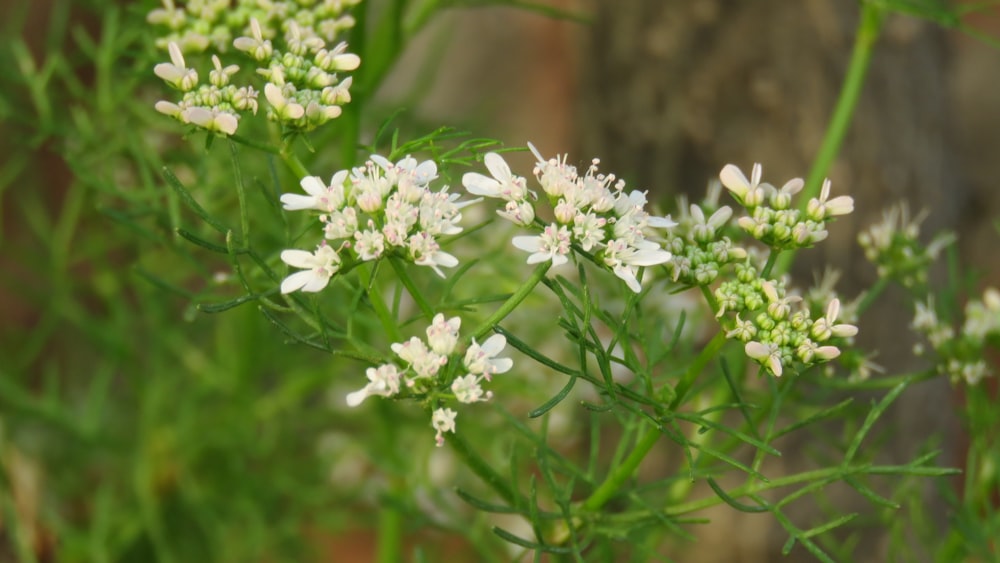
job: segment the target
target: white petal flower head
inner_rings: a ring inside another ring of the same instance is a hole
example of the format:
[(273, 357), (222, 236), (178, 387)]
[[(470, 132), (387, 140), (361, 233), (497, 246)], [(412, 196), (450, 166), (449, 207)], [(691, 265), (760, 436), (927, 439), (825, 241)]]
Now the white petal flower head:
[(810, 200), (807, 207), (807, 215), (811, 218), (817, 221), (821, 221), (829, 217), (844, 215), (853, 212), (854, 206), (853, 198), (849, 196), (839, 196), (833, 199), (829, 199), (831, 185), (830, 179), (825, 179), (821, 189), (821, 193), (819, 198)]
[(745, 352), (747, 356), (755, 360), (759, 363), (767, 367), (775, 376), (780, 377), (782, 373), (781, 355), (780, 348), (775, 344), (765, 344), (755, 341), (750, 341), (745, 344)]
[(192, 90), (198, 84), (198, 76), (196, 71), (186, 67), (184, 58), (179, 46), (176, 42), (169, 42), (168, 47), (171, 63), (162, 63), (155, 65), (154, 72), (157, 76), (172, 86), (184, 92)]
[(847, 324), (837, 324), (836, 321), (840, 311), (840, 303), (839, 299), (833, 298), (828, 305), (825, 316), (813, 322), (810, 332), (811, 336), (821, 342), (828, 340), (831, 337), (845, 338), (855, 336), (858, 332), (858, 326)]
[(273, 51), (271, 41), (263, 38), (262, 31), (259, 23), (256, 18), (251, 18), (250, 23), (251, 33), (252, 37), (242, 37), (236, 38), (233, 42), (234, 47), (238, 50), (246, 52), (253, 58), (258, 61), (263, 61), (270, 58)]
[(433, 319), (431, 325), (426, 329), (427, 341), (431, 349), (437, 354), (448, 355), (453, 352), (458, 341), (459, 330), (461, 325), (461, 317), (455, 317), (446, 320), (443, 314), (439, 313)]
[(760, 184), (762, 169), (760, 164), (754, 163), (752, 170), (751, 178), (749, 181), (741, 170), (736, 166), (732, 164), (726, 164), (720, 173), (720, 180), (723, 186), (732, 193), (735, 198), (742, 204), (747, 205), (747, 197), (758, 190)]
[(297, 290), (305, 292), (318, 292), (327, 286), (330, 279), (340, 268), (340, 258), (336, 251), (330, 245), (320, 244), (315, 253), (299, 250), (286, 250), (281, 253), (281, 260), (289, 265), (304, 270), (292, 274), (283, 280), (281, 286), (281, 293), (287, 294)]
[(525, 179), (513, 174), (509, 166), (499, 154), (493, 152), (485, 154), (484, 162), (493, 178), (474, 172), (463, 174), (463, 184), (469, 193), (486, 197), (499, 198), (509, 201), (521, 201), (525, 199), (529, 192), (526, 187)]
[(550, 260), (554, 266), (565, 264), (568, 260), (567, 255), (570, 248), (570, 233), (566, 226), (560, 226), (554, 223), (545, 227), (542, 234), (537, 236), (517, 236), (512, 239), (512, 244), (519, 249), (532, 253), (527, 260), (527, 264), (534, 264)]
[(506, 345), (506, 338), (500, 334), (490, 336), (481, 346), (473, 339), (472, 343), (467, 350), (463, 362), (464, 367), (472, 374), (484, 376), (487, 381), (491, 380), (492, 375), (505, 373), (513, 367), (513, 361), (509, 358), (501, 358), (495, 357), (502, 352)]
[(771, 194), (771, 205), (774, 209), (781, 210), (788, 209), (791, 204), (792, 197), (800, 191), (804, 185), (803, 179), (799, 178), (795, 178), (790, 180), (779, 189), (775, 189)]
[(400, 374), (397, 367), (393, 364), (384, 364), (376, 368), (367, 368), (366, 373), (369, 382), (365, 387), (358, 391), (348, 394), (346, 398), (347, 405), (350, 407), (355, 407), (361, 404), (367, 397), (375, 395), (379, 396), (388, 397), (392, 396), (399, 392), (400, 386)]
[(183, 111), (183, 120), (213, 132), (219, 132), (228, 135), (234, 134), (238, 126), (238, 117), (234, 114), (223, 111), (216, 111), (201, 107), (190, 107)]
[(462, 403), (472, 403), (484, 400), (488, 400), (492, 394), (485, 393), (479, 383), (479, 377), (469, 374), (464, 376), (456, 378), (451, 385), (451, 391), (454, 393), (457, 400)]
[(275, 113), (279, 120), (297, 120), (305, 115), (305, 108), (300, 104), (288, 100), (281, 88), (272, 82), (268, 82), (264, 88), (265, 97), (274, 109)]
[(436, 445), (439, 447), (443, 446), (444, 441), (443, 434), (446, 432), (454, 433), (456, 428), (455, 421), (458, 412), (451, 409), (445, 408), (440, 408), (433, 411), (431, 424), (436, 431)]
[(633, 292), (639, 293), (641, 288), (636, 275), (638, 267), (650, 266), (664, 263), (670, 260), (673, 254), (664, 250), (656, 243), (647, 240), (637, 241), (631, 244), (623, 239), (611, 239), (604, 250), (603, 260), (606, 265), (611, 268), (614, 274), (625, 282)]
[(445, 277), (444, 272), (439, 267), (446, 267), (450, 268), (458, 265), (458, 259), (454, 256), (441, 250), (434, 237), (425, 232), (418, 232), (409, 238), (408, 243), (408, 248), (411, 259), (418, 265), (431, 267), (441, 278)]
[(342, 208), (345, 201), (344, 184), (348, 171), (344, 170), (336, 173), (332, 178), (329, 186), (325, 185), (319, 177), (313, 176), (307, 176), (300, 181), (301, 188), (309, 195), (287, 193), (282, 195), (280, 199), (285, 210), (299, 210), (312, 209), (327, 212), (331, 212)]

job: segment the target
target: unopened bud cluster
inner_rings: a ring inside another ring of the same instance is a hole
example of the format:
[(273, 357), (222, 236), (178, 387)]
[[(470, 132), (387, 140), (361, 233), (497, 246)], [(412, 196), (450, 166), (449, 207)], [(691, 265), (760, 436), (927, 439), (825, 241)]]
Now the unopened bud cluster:
[(879, 276), (897, 281), (907, 288), (923, 287), (926, 283), (928, 266), (935, 260), (942, 250), (955, 240), (953, 235), (946, 233), (940, 234), (933, 239), (931, 243), (925, 246), (919, 241), (920, 227), (924, 214), (911, 220), (908, 209), (904, 204), (890, 208), (884, 215), (882, 222), (876, 224), (858, 235), (858, 240), (864, 251), (867, 259), (875, 265)]
[(792, 206), (793, 198), (804, 186), (802, 178), (791, 179), (780, 188), (761, 182), (761, 166), (755, 163), (749, 181), (736, 165), (730, 164), (723, 168), (719, 178), (736, 200), (747, 209), (748, 215), (739, 218), (738, 225), (745, 231), (771, 248), (781, 250), (808, 247), (827, 238), (826, 224), (838, 216), (853, 212), (853, 199), (848, 196), (830, 197), (830, 180), (824, 180), (819, 198), (814, 198), (809, 201), (804, 212)]
[(727, 337), (744, 342), (745, 353), (776, 376), (782, 376), (785, 367), (794, 366), (807, 367), (834, 359), (840, 355), (840, 350), (834, 343), (853, 337), (858, 331), (856, 326), (839, 322), (840, 302), (838, 298), (831, 299), (822, 315), (814, 319), (809, 309), (799, 296), (788, 294), (782, 285), (773, 281), (759, 279), (752, 268), (744, 268), (739, 271), (737, 280), (723, 282), (715, 293), (720, 306), (719, 317), (728, 312), (736, 312), (733, 328), (727, 332)]
[(151, 11), (147, 16), (147, 22), (166, 28), (164, 35), (157, 40), (157, 47), (164, 48), (171, 42), (176, 42), (185, 53), (200, 53), (210, 48), (225, 53), (232, 45), (235, 38), (249, 33), (250, 20), (257, 20), (266, 38), (274, 38), (293, 21), (310, 36), (314, 35), (332, 43), (343, 31), (353, 28), (356, 20), (346, 11), (362, 0), (267, 0), (191, 0), (179, 6), (172, 0), (163, 0), (163, 7)]
[(263, 90), (270, 106), (268, 117), (296, 130), (311, 130), (342, 114), (341, 106), (351, 101), (349, 89), (352, 83), (351, 77), (340, 80), (336, 73), (355, 70), (361, 63), (357, 55), (346, 52), (347, 44), (342, 41), (329, 51), (322, 37), (308, 33), (294, 21), (289, 21), (285, 27), (283, 49), (277, 48), (265, 37), (258, 21), (254, 18), (250, 23), (250, 36), (236, 38), (233, 43), (235, 48), (246, 53), (258, 63), (258, 72), (268, 80)]
[(171, 31), (157, 43), (169, 49), (171, 62), (157, 65), (154, 72), (185, 95), (178, 103), (162, 101), (155, 105), (158, 110), (183, 122), (193, 124), (211, 131), (231, 135), (236, 131), (240, 112), (257, 112), (257, 92), (250, 86), (238, 88), (229, 84), (230, 77), (240, 69), (234, 65), (222, 67), (217, 56), (212, 56), (215, 67), (210, 76), (210, 84), (199, 86), (197, 71), (186, 67), (182, 53), (199, 53), (211, 48), (223, 54), (233, 47), (257, 62), (257, 73), (267, 80), (262, 89), (268, 104), (267, 116), (293, 130), (305, 131), (319, 126), (341, 115), (343, 105), (349, 102), (352, 78), (339, 78), (338, 74), (358, 69), (360, 57), (347, 52), (347, 44), (341, 41), (328, 50), (340, 32), (353, 26), (355, 21), (343, 11), (361, 0), (300, 0), (293, 2), (263, 2), (240, 0), (233, 7), (229, 1), (192, 1), (179, 8), (170, 0), (166, 0), (163, 8), (152, 11), (148, 17), (150, 22), (166, 26)]
[(230, 83), (231, 76), (238, 72), (239, 68), (236, 64), (223, 67), (218, 56), (212, 55), (213, 68), (209, 73), (209, 83), (200, 83), (197, 71), (192, 68), (188, 68), (180, 48), (176, 43), (171, 42), (168, 47), (171, 62), (157, 64), (154, 68), (154, 73), (169, 85), (182, 93), (182, 98), (176, 102), (160, 101), (155, 104), (156, 110), (170, 116), (185, 124), (191, 124), (209, 131), (229, 135), (235, 133), (242, 112), (256, 113), (258, 108), (257, 93), (251, 86), (238, 87)]
[(567, 164), (566, 157), (545, 159), (528, 143), (537, 160), (533, 173), (552, 207), (554, 221), (546, 225), (536, 221), (533, 203), (537, 198), (535, 193), (527, 189), (525, 178), (513, 174), (508, 165), (498, 153), (488, 153), (483, 160), (492, 177), (476, 173), (464, 174), (463, 183), (469, 193), (506, 201), (505, 209), (497, 213), (516, 224), (541, 231), (538, 235), (513, 237), (512, 245), (530, 254), (526, 262), (531, 264), (549, 261), (555, 266), (566, 263), (572, 247), (593, 255), (597, 262), (605, 266), (637, 293), (642, 290), (637, 275), (640, 267), (662, 264), (670, 260), (671, 254), (652, 238), (654, 228), (667, 228), (677, 225), (668, 217), (654, 217), (645, 212), (646, 193), (636, 190), (625, 192), (625, 181), (598, 172), (598, 160), (594, 159), (583, 175), (579, 174), (575, 166)]
[(446, 318), (439, 312), (426, 330), (426, 340), (413, 336), (406, 342), (392, 344), (391, 348), (398, 360), (367, 369), (368, 382), (365, 387), (346, 396), (347, 405), (354, 408), (371, 396), (412, 398), (425, 401), (432, 409), (432, 425), (435, 429), (437, 446), (443, 445), (445, 432), (455, 432), (455, 420), (457, 412), (441, 405), (453, 401), (465, 404), (489, 400), (493, 393), (482, 389), (482, 383), (491, 381), (493, 375), (505, 373), (514, 365), (510, 358), (497, 357), (507, 345), (504, 335), (493, 335), (480, 344), (473, 339), (463, 352), (459, 348), (460, 317)]
[(728, 206), (719, 207), (709, 214), (702, 206), (691, 204), (687, 213), (683, 213), (678, 219), (678, 226), (669, 233), (664, 246), (674, 257), (665, 265), (673, 280), (685, 285), (709, 285), (715, 281), (726, 266), (730, 264), (743, 264), (748, 256), (747, 251), (741, 247), (735, 246), (729, 237), (722, 234), (732, 215), (732, 209)]
[[(911, 326), (927, 338), (935, 355), (938, 369), (949, 376), (952, 382), (964, 381), (967, 385), (975, 385), (984, 377), (993, 374), (984, 359), (987, 346), (1000, 346), (1000, 291), (988, 287), (981, 298), (968, 301), (964, 310), (964, 321), (958, 334), (949, 322), (939, 318), (932, 297), (924, 303), (917, 303)], [(919, 355), (926, 355), (926, 349), (919, 343), (914, 351)]]
[(300, 183), (307, 195), (285, 194), (280, 197), (285, 210), (310, 210), (318, 212), (324, 239), (314, 253), (298, 250), (286, 250), (280, 256), (285, 263), (304, 270), (290, 275), (281, 284), (282, 294), (300, 290), (308, 292), (320, 291), (344, 265), (377, 260), (391, 253), (420, 265), (430, 267), (443, 277), (442, 267), (454, 267), (459, 263), (455, 257), (441, 250), (438, 237), (460, 233), (461, 208), (474, 202), (458, 202), (459, 194), (448, 193), (446, 186), (437, 191), (430, 190), (430, 183), (437, 178), (437, 165), (432, 161), (420, 162), (409, 156), (394, 164), (379, 155), (373, 155), (362, 167), (336, 172), (328, 184), (314, 176), (303, 178)]

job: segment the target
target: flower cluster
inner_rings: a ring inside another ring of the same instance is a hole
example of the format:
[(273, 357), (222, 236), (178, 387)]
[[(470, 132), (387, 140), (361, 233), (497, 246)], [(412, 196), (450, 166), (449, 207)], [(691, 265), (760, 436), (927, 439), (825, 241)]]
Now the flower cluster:
[(240, 69), (234, 65), (223, 67), (216, 55), (211, 56), (215, 67), (211, 74), (211, 84), (198, 87), (197, 72), (186, 67), (182, 53), (202, 52), (211, 47), (221, 53), (232, 47), (245, 53), (257, 62), (257, 72), (267, 80), (262, 89), (269, 104), (268, 117), (296, 130), (311, 130), (342, 114), (341, 106), (350, 101), (351, 76), (340, 80), (337, 74), (357, 69), (360, 64), (359, 56), (347, 52), (347, 44), (342, 41), (327, 49), (340, 32), (353, 26), (355, 21), (343, 11), (361, 0), (298, 0), (294, 2), (238, 0), (235, 7), (227, 0), (205, 0), (188, 2), (183, 8), (176, 8), (172, 0), (165, 0), (164, 8), (155, 10), (148, 15), (149, 22), (165, 25), (170, 31), (159, 43), (168, 48), (172, 62), (157, 65), (154, 71), (172, 86), (184, 92), (184, 98), (178, 103), (162, 101), (155, 105), (158, 110), (185, 123), (191, 123), (214, 132), (234, 134), (241, 111), (257, 111), (257, 91), (250, 87), (237, 88), (228, 84), (231, 76)]
[(534, 174), (553, 209), (554, 221), (547, 225), (536, 222), (533, 201), (537, 198), (535, 193), (527, 189), (525, 179), (513, 174), (501, 156), (495, 153), (486, 154), (484, 161), (492, 177), (472, 172), (464, 175), (463, 184), (471, 194), (506, 200), (505, 208), (498, 214), (518, 225), (536, 228), (540, 231), (539, 235), (514, 237), (512, 242), (515, 247), (531, 253), (526, 261), (530, 264), (550, 261), (554, 265), (565, 264), (572, 246), (593, 255), (596, 261), (605, 266), (637, 293), (641, 290), (637, 275), (639, 267), (664, 264), (672, 255), (649, 237), (651, 228), (667, 228), (676, 225), (669, 217), (652, 217), (644, 210), (646, 202), (645, 192), (637, 191), (626, 192), (624, 181), (598, 172), (599, 161), (595, 158), (582, 176), (564, 157), (546, 160), (529, 144), (537, 160)]
[(782, 285), (770, 280), (759, 279), (754, 268), (738, 269), (737, 280), (722, 283), (715, 293), (720, 306), (718, 317), (727, 312), (735, 312), (735, 321), (732, 329), (727, 332), (727, 336), (744, 342), (745, 353), (777, 376), (782, 376), (785, 367), (798, 363), (805, 367), (834, 359), (840, 355), (840, 349), (831, 343), (836, 339), (849, 339), (859, 332), (855, 325), (839, 322), (841, 307), (839, 298), (832, 298), (821, 317), (813, 319), (809, 308), (800, 304), (801, 297), (789, 294)]
[(481, 344), (473, 339), (462, 355), (458, 346), (461, 321), (459, 317), (447, 319), (439, 312), (426, 330), (426, 340), (413, 336), (407, 342), (391, 344), (391, 348), (398, 360), (367, 369), (368, 382), (365, 387), (346, 396), (347, 406), (356, 407), (370, 396), (393, 397), (402, 396), (423, 399), (435, 407), (432, 413), (432, 425), (437, 432), (436, 439), (438, 447), (443, 444), (443, 433), (455, 431), (456, 411), (440, 406), (444, 401), (451, 400), (466, 404), (489, 400), (493, 393), (482, 389), (482, 383), (491, 381), (493, 375), (505, 373), (513, 367), (513, 360), (497, 357), (507, 345), (504, 335), (493, 335)]
[(721, 234), (732, 215), (732, 209), (728, 206), (718, 207), (709, 215), (703, 207), (692, 203), (678, 218), (678, 227), (672, 231), (663, 246), (672, 253), (673, 257), (666, 266), (674, 281), (687, 285), (708, 285), (714, 282), (727, 264), (744, 263), (748, 256), (747, 250), (734, 246), (730, 238)]
[(739, 226), (756, 239), (772, 248), (781, 250), (808, 247), (828, 237), (826, 224), (836, 216), (851, 213), (853, 209), (853, 199), (848, 196), (841, 196), (830, 199), (830, 180), (825, 180), (822, 186), (820, 197), (811, 199), (804, 212), (791, 206), (793, 197), (803, 188), (804, 183), (801, 178), (792, 179), (779, 188), (761, 182), (761, 166), (755, 163), (749, 181), (737, 166), (730, 164), (724, 167), (720, 174), (720, 180), (738, 202), (746, 208), (749, 214), (738, 219)]
[(328, 51), (324, 39), (299, 26), (295, 21), (288, 21), (284, 35), (284, 50), (275, 48), (270, 39), (266, 38), (258, 20), (251, 19), (249, 36), (237, 37), (233, 43), (235, 48), (246, 53), (260, 64), (258, 72), (268, 80), (263, 90), (270, 106), (268, 117), (297, 130), (309, 130), (341, 115), (341, 106), (351, 101), (349, 89), (353, 80), (350, 76), (340, 81), (336, 73), (355, 70), (361, 63), (357, 55), (346, 52), (347, 44), (342, 42)]
[(188, 67), (178, 44), (171, 42), (168, 47), (171, 62), (157, 64), (154, 68), (154, 73), (172, 87), (183, 93), (182, 99), (177, 102), (159, 101), (154, 105), (157, 110), (186, 124), (191, 124), (209, 131), (231, 135), (237, 130), (241, 112), (249, 111), (255, 115), (258, 108), (257, 93), (251, 86), (238, 87), (230, 83), (230, 77), (240, 69), (237, 65), (222, 66), (220, 59), (213, 54), (212, 59), (214, 68), (209, 72), (209, 84), (199, 84), (199, 77), (196, 70)]
[(880, 277), (895, 280), (909, 289), (926, 284), (928, 266), (935, 260), (941, 251), (955, 240), (954, 234), (945, 233), (939, 234), (926, 247), (919, 242), (920, 226), (925, 213), (911, 220), (908, 209), (904, 204), (890, 208), (883, 216), (883, 221), (872, 226), (866, 231), (859, 234), (858, 240), (863, 249), (868, 260), (876, 266)]
[[(1000, 292), (993, 288), (988, 288), (980, 299), (973, 299), (967, 302), (964, 311), (965, 320), (960, 331), (957, 335), (951, 324), (939, 318), (932, 297), (924, 303), (917, 303), (913, 320), (911, 326), (926, 337), (937, 357), (938, 370), (948, 374), (953, 383), (963, 379), (968, 385), (976, 385), (984, 376), (993, 375), (984, 359), (986, 346), (991, 343), (995, 345), (1000, 344)], [(923, 344), (917, 344), (915, 351), (918, 355), (925, 355), (925, 350)]]
[(286, 210), (310, 210), (318, 212), (325, 239), (314, 253), (297, 250), (285, 250), (280, 257), (285, 263), (305, 270), (291, 275), (282, 282), (281, 289), (284, 294), (298, 290), (313, 292), (323, 289), (344, 262), (353, 263), (377, 260), (389, 253), (395, 252), (418, 265), (427, 266), (443, 277), (442, 267), (455, 267), (459, 260), (442, 250), (438, 241), (439, 236), (457, 234), (463, 230), (457, 225), (461, 218), (460, 209), (475, 201), (458, 202), (459, 194), (448, 193), (447, 186), (433, 192), (428, 185), (437, 177), (437, 165), (432, 161), (420, 162), (409, 156), (394, 164), (379, 155), (373, 155), (364, 166), (337, 172), (327, 185), (319, 177), (311, 176), (301, 179), (301, 187), (307, 194), (282, 194), (281, 201)]
[(290, 22), (294, 22), (310, 36), (314, 35), (332, 43), (340, 33), (355, 26), (355, 19), (345, 11), (358, 4), (361, 0), (246, 0), (209, 0), (190, 0), (178, 8), (173, 0), (163, 0), (163, 7), (151, 11), (147, 16), (147, 22), (165, 27), (167, 31), (157, 42), (158, 47), (165, 48), (171, 41), (179, 44), (183, 51), (191, 53), (205, 51), (211, 47), (220, 52), (226, 52), (236, 37), (247, 34), (251, 20), (256, 19), (260, 24), (266, 37), (271, 38), (287, 27)]

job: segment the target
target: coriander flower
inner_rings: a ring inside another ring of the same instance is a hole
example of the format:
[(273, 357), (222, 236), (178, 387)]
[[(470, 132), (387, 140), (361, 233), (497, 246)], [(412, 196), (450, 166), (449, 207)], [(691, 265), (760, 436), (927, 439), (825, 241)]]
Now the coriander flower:
[(315, 253), (299, 250), (284, 250), (280, 256), (282, 261), (289, 265), (304, 270), (292, 274), (284, 279), (281, 284), (281, 293), (286, 294), (299, 290), (306, 292), (318, 292), (328, 285), (330, 278), (340, 269), (340, 258), (336, 250), (325, 244), (320, 244)]
[(530, 192), (526, 187), (525, 178), (512, 174), (510, 167), (498, 153), (490, 152), (485, 155), (484, 162), (493, 178), (474, 172), (464, 173), (462, 182), (469, 193), (486, 197), (499, 198), (509, 201), (523, 201)]
[(485, 393), (479, 383), (480, 378), (471, 374), (456, 378), (453, 382), (450, 388), (459, 402), (464, 403), (473, 403), (483, 400), (487, 400), (492, 397), (492, 393), (488, 392)]
[(723, 186), (732, 193), (735, 198), (743, 205), (749, 207), (755, 207), (759, 204), (758, 199), (763, 199), (763, 192), (760, 186), (760, 182), (762, 171), (762, 166), (758, 163), (754, 163), (752, 170), (751, 178), (749, 181), (741, 170), (736, 166), (732, 164), (726, 164), (720, 173), (720, 179)]
[(305, 116), (305, 108), (301, 105), (293, 100), (289, 100), (281, 88), (272, 82), (268, 82), (264, 88), (265, 97), (274, 109), (274, 114), (278, 120), (296, 120)]
[(671, 253), (663, 249), (656, 243), (646, 240), (638, 240), (631, 244), (623, 239), (611, 239), (607, 244), (603, 253), (603, 260), (606, 265), (611, 268), (614, 274), (625, 282), (633, 292), (640, 293), (641, 287), (636, 276), (637, 267), (650, 266), (665, 263), (671, 259)]
[(840, 300), (835, 298), (828, 305), (825, 316), (813, 322), (810, 332), (811, 336), (821, 342), (828, 340), (831, 337), (843, 338), (855, 336), (858, 332), (858, 327), (850, 324), (835, 324), (840, 311)]
[(550, 260), (554, 267), (568, 262), (567, 255), (570, 249), (570, 231), (565, 227), (554, 223), (545, 227), (542, 234), (537, 236), (517, 236), (512, 238), (512, 244), (519, 249), (532, 253), (527, 260), (527, 264), (534, 264)]
[(759, 363), (767, 367), (775, 376), (779, 377), (782, 375), (781, 352), (780, 347), (775, 343), (765, 344), (755, 341), (750, 341), (745, 344), (745, 352), (747, 356), (755, 360)]
[(331, 180), (329, 186), (323, 184), (322, 180), (316, 176), (307, 176), (300, 181), (301, 188), (309, 195), (304, 195), (288, 193), (281, 195), (280, 200), (285, 210), (301, 210), (312, 209), (321, 211), (330, 212), (341, 209), (345, 202), (345, 196), (344, 181), (349, 173), (345, 170), (336, 173)]
[(821, 189), (821, 193), (819, 198), (814, 198), (809, 201), (806, 213), (811, 218), (817, 221), (821, 221), (829, 217), (848, 214), (853, 212), (854, 204), (853, 199), (849, 196), (839, 196), (830, 200), (829, 196), (831, 183), (829, 179), (825, 179)]
[(513, 367), (513, 361), (509, 358), (496, 358), (498, 354), (502, 352), (506, 345), (506, 338), (500, 334), (494, 334), (480, 345), (473, 339), (465, 354), (463, 365), (471, 374), (483, 376), (487, 381), (491, 380), (492, 375), (505, 373)]
[(444, 442), (443, 433), (448, 432), (455, 433), (455, 419), (458, 413), (452, 409), (444, 408), (439, 408), (433, 411), (431, 424), (436, 431), (435, 441), (438, 447), (442, 447)]
[(157, 76), (172, 86), (184, 92), (191, 90), (198, 84), (198, 75), (195, 70), (186, 67), (184, 58), (179, 46), (176, 42), (169, 42), (168, 47), (171, 63), (162, 63), (155, 65), (154, 72)]
[(435, 353), (447, 356), (453, 352), (458, 341), (458, 334), (461, 324), (461, 317), (455, 317), (446, 320), (442, 313), (438, 313), (434, 317), (430, 326), (426, 329), (427, 341), (430, 347)]
[(238, 115), (229, 112), (213, 110), (202, 107), (189, 107), (183, 111), (183, 118), (188, 122), (203, 128), (209, 131), (219, 132), (230, 135), (234, 134), (238, 126)]
[(376, 368), (367, 368), (366, 375), (369, 380), (368, 384), (360, 390), (347, 395), (346, 402), (349, 407), (355, 407), (359, 405), (368, 397), (374, 395), (389, 397), (394, 395), (399, 392), (400, 386), (400, 374), (397, 368), (394, 364), (384, 364)]

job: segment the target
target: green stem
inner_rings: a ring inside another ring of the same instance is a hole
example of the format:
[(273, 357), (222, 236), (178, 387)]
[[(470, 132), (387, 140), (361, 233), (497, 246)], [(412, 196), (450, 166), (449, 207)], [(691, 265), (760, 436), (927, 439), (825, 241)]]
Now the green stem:
[(449, 436), (446, 441), (471, 470), (487, 484), (505, 501), (513, 507), (517, 504), (518, 496), (505, 479), (493, 470), (492, 466), (470, 448), (458, 432)]
[[(777, 261), (778, 257), (781, 253), (781, 249), (771, 248), (768, 258), (763, 269), (761, 273), (761, 278), (768, 279), (771, 273), (771, 272)], [(784, 272), (779, 272), (779, 274)]]
[(377, 269), (372, 268), (369, 276), (369, 280), (367, 288), (367, 296), (382, 326), (384, 331), (392, 341), (397, 342), (402, 341), (402, 336), (397, 323), (383, 299), (377, 280)]
[(546, 261), (539, 264), (531, 275), (521, 286), (517, 291), (502, 304), (500, 308), (496, 311), (473, 332), (471, 336), (473, 338), (480, 339), (488, 333), (520, 304), (531, 292), (534, 288), (544, 277), (551, 265), (551, 261)]
[(390, 256), (389, 262), (397, 276), (428, 320), (432, 319), (434, 315), (434, 309), (420, 291), (410, 276), (402, 262), (402, 260), (395, 256)]
[[(580, 505), (584, 511), (595, 511), (599, 509), (611, 499), (628, 479), (632, 477), (636, 469), (658, 440), (661, 434), (659, 428), (651, 428), (640, 438), (633, 450), (623, 462), (612, 470), (606, 478), (590, 496)], [(676, 396), (667, 408), (671, 411), (675, 410), (679, 405), (697, 377), (711, 360), (716, 357), (719, 351), (726, 341), (724, 332), (720, 331), (691, 364), (675, 388)]]
[(279, 153), (281, 158), (296, 176), (300, 180), (310, 175), (308, 171), (297, 156), (291, 151), (289, 146), (286, 145)]
[[(805, 210), (809, 200), (818, 196), (823, 182), (834, 160), (839, 152), (855, 111), (870, 63), (875, 44), (880, 34), (885, 9), (872, 2), (862, 1), (861, 6), (861, 15), (846, 75), (835, 107), (820, 147), (806, 180), (804, 188), (799, 197), (799, 208)], [(777, 271), (779, 275), (788, 271), (797, 250), (793, 249), (783, 254), (777, 265)]]
[(402, 514), (399, 508), (392, 503), (383, 503), (383, 507), (379, 509), (378, 526), (377, 561), (381, 563), (395, 563), (402, 560)]
[(879, 277), (879, 278), (872, 287), (867, 290), (857, 307), (857, 314), (859, 315), (872, 305), (877, 297), (885, 290), (888, 285), (889, 279), (885, 277)]

